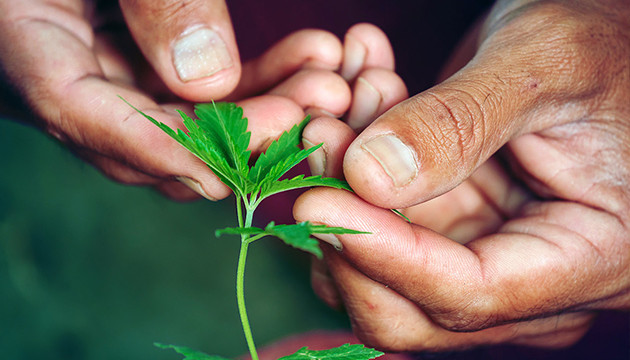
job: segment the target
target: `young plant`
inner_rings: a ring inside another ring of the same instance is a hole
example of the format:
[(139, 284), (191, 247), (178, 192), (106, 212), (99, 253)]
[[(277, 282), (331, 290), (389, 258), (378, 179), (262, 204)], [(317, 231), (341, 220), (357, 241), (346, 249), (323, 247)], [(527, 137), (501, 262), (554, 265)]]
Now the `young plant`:
[[(322, 144), (306, 149), (300, 149), (302, 132), (309, 120), (308, 115), (302, 122), (283, 134), (250, 166), (251, 151), (247, 150), (250, 140), (251, 133), (247, 131), (248, 121), (243, 115), (243, 110), (232, 103), (217, 103), (199, 104), (195, 106), (196, 121), (179, 111), (188, 133), (178, 129), (177, 131), (145, 114), (127, 102), (132, 107), (204, 162), (233, 192), (236, 198), (237, 226), (216, 230), (216, 236), (227, 234), (240, 235), (241, 244), (237, 267), (236, 288), (238, 309), (246, 341), (252, 360), (259, 360), (247, 314), (244, 295), (244, 274), (249, 244), (266, 236), (275, 236), (287, 244), (321, 258), (322, 254), (318, 241), (311, 238), (312, 234), (359, 234), (365, 232), (338, 227), (331, 227), (304, 222), (296, 224), (276, 225), (273, 221), (263, 228), (253, 227), (254, 212), (263, 200), (275, 194), (290, 190), (315, 186), (322, 186), (351, 190), (347, 182), (334, 178), (298, 175), (292, 178), (281, 178), (290, 170), (323, 145)], [(360, 344), (346, 344), (338, 348), (315, 351), (305, 347), (281, 360), (312, 360), (317, 359), (338, 360), (367, 360), (382, 356), (381, 352), (367, 348)], [(155, 343), (160, 348), (174, 350), (189, 360), (226, 360), (219, 356), (212, 356), (185, 347)]]

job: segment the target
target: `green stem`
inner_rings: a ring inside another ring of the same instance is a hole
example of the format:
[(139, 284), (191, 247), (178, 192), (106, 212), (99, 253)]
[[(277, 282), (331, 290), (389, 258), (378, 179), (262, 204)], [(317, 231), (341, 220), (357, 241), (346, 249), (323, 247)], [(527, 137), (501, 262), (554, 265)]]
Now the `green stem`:
[[(246, 235), (241, 235), (241, 244), (237, 268), (237, 278), (236, 287), (238, 308), (243, 330), (251, 357), (252, 360), (258, 360), (258, 356), (251, 329), (246, 309), (244, 293), (244, 278), (248, 247), (250, 243), (258, 238), (258, 237), (251, 238)], [(243, 224), (241, 203), (239, 198), (237, 210), (239, 219), (239, 225), (242, 227), (251, 227), (253, 220), (253, 215), (254, 209), (250, 209), (245, 203), (246, 213), (246, 217)]]
[(238, 309), (243, 329), (247, 344), (252, 360), (258, 360), (258, 356), (249, 322), (245, 304), (244, 291), (244, 276), (248, 247), (250, 243), (248, 238), (243, 235), (241, 240), (241, 244), (237, 270), (237, 281), (236, 285)]

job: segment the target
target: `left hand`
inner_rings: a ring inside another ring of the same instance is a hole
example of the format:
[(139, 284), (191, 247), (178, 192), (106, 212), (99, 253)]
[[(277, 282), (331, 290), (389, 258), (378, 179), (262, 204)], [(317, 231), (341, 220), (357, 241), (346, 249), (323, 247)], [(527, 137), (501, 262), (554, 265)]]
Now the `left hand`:
[[(323, 270), (314, 276), (317, 291), (332, 305), (344, 302), (358, 337), (368, 345), (396, 351), (440, 351), (486, 344), (509, 343), (548, 347), (570, 346), (586, 332), (597, 309), (630, 309), (630, 197), (628, 156), (630, 79), (630, 8), (623, 2), (595, 2), (499, 1), (488, 18), (480, 46), (472, 60), (463, 69), (439, 85), (390, 109), (357, 137), (346, 125), (328, 118), (312, 122), (303, 135), (311, 142), (327, 142), (326, 175), (341, 175), (342, 171), (358, 195), (338, 190), (314, 189), (301, 196), (294, 208), (295, 219), (370, 231), (371, 235), (344, 235), (322, 238), (342, 249), (325, 248), (329, 276)], [(413, 225), (386, 209), (404, 208)], [(491, 157), (505, 145), (509, 158)]]

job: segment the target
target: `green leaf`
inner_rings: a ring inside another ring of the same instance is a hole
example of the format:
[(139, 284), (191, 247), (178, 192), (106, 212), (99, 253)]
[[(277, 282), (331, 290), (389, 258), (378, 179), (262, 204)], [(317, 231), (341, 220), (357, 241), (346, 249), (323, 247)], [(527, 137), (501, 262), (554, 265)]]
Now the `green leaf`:
[(315, 225), (308, 222), (311, 234), (372, 234), (369, 232), (356, 230), (340, 227), (332, 227), (325, 225)]
[(296, 224), (281, 225), (277, 225), (273, 222), (270, 222), (265, 228), (265, 234), (275, 236), (282, 240), (286, 244), (301, 250), (312, 254), (321, 260), (323, 254), (319, 246), (319, 242), (317, 240), (310, 237), (311, 233), (311, 222), (304, 222)]
[(411, 220), (405, 215), (400, 211), (396, 209), (391, 209), (392, 213), (393, 212), (404, 219), (409, 223), (411, 223)]
[(251, 187), (247, 177), (249, 169), (248, 164), (250, 152), (246, 150), (250, 139), (250, 134), (247, 130), (247, 119), (242, 117), (242, 109), (231, 103), (213, 103), (196, 105), (195, 112), (199, 118), (196, 122), (183, 112), (178, 111), (189, 134), (178, 129), (174, 130), (138, 109), (121, 97), (127, 104), (162, 130), (196, 156), (207, 164), (210, 169), (228, 186), (234, 191), (242, 195), (246, 193), (246, 189)]
[(294, 354), (283, 357), (277, 360), (370, 360), (385, 355), (381, 352), (370, 348), (366, 348), (363, 344), (345, 344), (336, 348), (325, 350), (310, 350), (306, 347), (301, 348)]
[(274, 194), (285, 191), (308, 187), (323, 186), (352, 191), (352, 190), (346, 181), (334, 178), (318, 176), (314, 176), (304, 177), (304, 175), (299, 175), (293, 178), (270, 182), (265, 181), (261, 186), (260, 193), (260, 198), (263, 199)]
[(264, 231), (263, 229), (255, 227), (227, 227), (229, 228), (217, 229), (214, 236), (219, 237), (223, 235), (243, 235), (241, 234), (250, 235), (255, 235), (263, 233)]
[(271, 143), (265, 152), (261, 154), (252, 168), (249, 175), (249, 180), (255, 184), (259, 184), (265, 179), (274, 181), (278, 179), (285, 173), (315, 150), (308, 151), (307, 156), (296, 156), (296, 154), (306, 151), (300, 148), (302, 133), (304, 128), (310, 120), (310, 116), (308, 116), (299, 124), (293, 126), (288, 132), (284, 131), (279, 138)]
[(204, 353), (187, 347), (181, 346), (172, 345), (168, 344), (154, 343), (154, 347), (155, 346), (162, 349), (172, 349), (178, 353), (184, 356), (184, 360), (231, 360), (220, 356), (213, 355), (209, 355)]
[(251, 133), (247, 131), (248, 119), (243, 117), (243, 110), (235, 104), (223, 102), (218, 103), (197, 104), (195, 107), (195, 113), (199, 119), (197, 123), (204, 132), (207, 140), (211, 140), (218, 150), (224, 155), (231, 167), (237, 170), (243, 177), (247, 177), (249, 171), (249, 167), (248, 163), (251, 152), (247, 150), (250, 141)]
[(280, 239), (288, 245), (312, 254), (319, 258), (323, 256), (317, 240), (310, 237), (313, 234), (370, 234), (366, 232), (340, 227), (330, 227), (326, 225), (316, 225), (309, 222), (303, 222), (295, 224), (277, 225), (272, 221), (263, 229), (256, 227), (248, 227), (226, 228), (215, 231), (217, 237), (225, 234), (257, 236), (257, 235), (270, 236), (274, 236)]

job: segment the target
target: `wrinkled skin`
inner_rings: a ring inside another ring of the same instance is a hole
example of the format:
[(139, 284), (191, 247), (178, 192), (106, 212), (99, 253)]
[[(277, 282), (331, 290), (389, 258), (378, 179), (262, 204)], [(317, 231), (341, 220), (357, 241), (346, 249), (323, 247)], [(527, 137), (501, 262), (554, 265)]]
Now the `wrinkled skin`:
[[(587, 331), (598, 309), (630, 309), (630, 5), (625, 1), (498, 1), (483, 24), (456, 55), (448, 70), (464, 67), (434, 87), (391, 108), (358, 135), (343, 123), (330, 118), (317, 119), (306, 128), (304, 136), (311, 143), (326, 141), (325, 152), (312, 162), (328, 176), (345, 176), (357, 194), (328, 189), (313, 189), (299, 198), (293, 211), (296, 219), (363, 230), (373, 234), (321, 237), (327, 242), (325, 262), (314, 264), (313, 281), (316, 292), (332, 306), (346, 306), (356, 334), (366, 344), (393, 351), (440, 351), (489, 344), (507, 343), (560, 348), (575, 343)], [(402, 208), (411, 224), (386, 209)]]
[[(403, 82), (393, 72), (393, 53), (387, 39), (378, 28), (365, 24), (356, 25), (347, 32), (352, 40), (344, 44), (329, 32), (308, 29), (289, 34), (257, 58), (241, 64), (229, 15), (224, 1), (121, 0), (119, 6), (113, 1), (83, 1), (75, 0), (23, 1), (1, 0), (0, 5), (0, 64), (6, 83), (22, 97), (26, 107), (12, 110), (21, 117), (32, 120), (44, 130), (64, 143), (111, 178), (122, 183), (153, 186), (172, 198), (180, 200), (194, 199), (201, 195), (213, 200), (226, 197), (230, 191), (202, 163), (121, 101), (120, 96), (150, 115), (172, 127), (182, 126), (175, 108), (191, 112), (192, 103), (224, 100), (238, 102), (249, 119), (252, 133), (251, 150), (257, 154), (282, 132), (303, 119), (305, 114), (342, 116), (354, 106), (361, 101), (361, 95), (353, 95), (353, 80), (366, 71), (380, 83), (403, 90), (381, 105), (387, 108), (406, 97)], [(196, 67), (181, 73), (175, 60), (180, 40), (199, 27), (214, 31), (223, 50), (219, 68), (207, 73), (195, 73)], [(357, 41), (383, 50), (368, 57), (343, 59), (345, 53), (351, 54)], [(5, 110), (15, 104), (2, 104)]]

